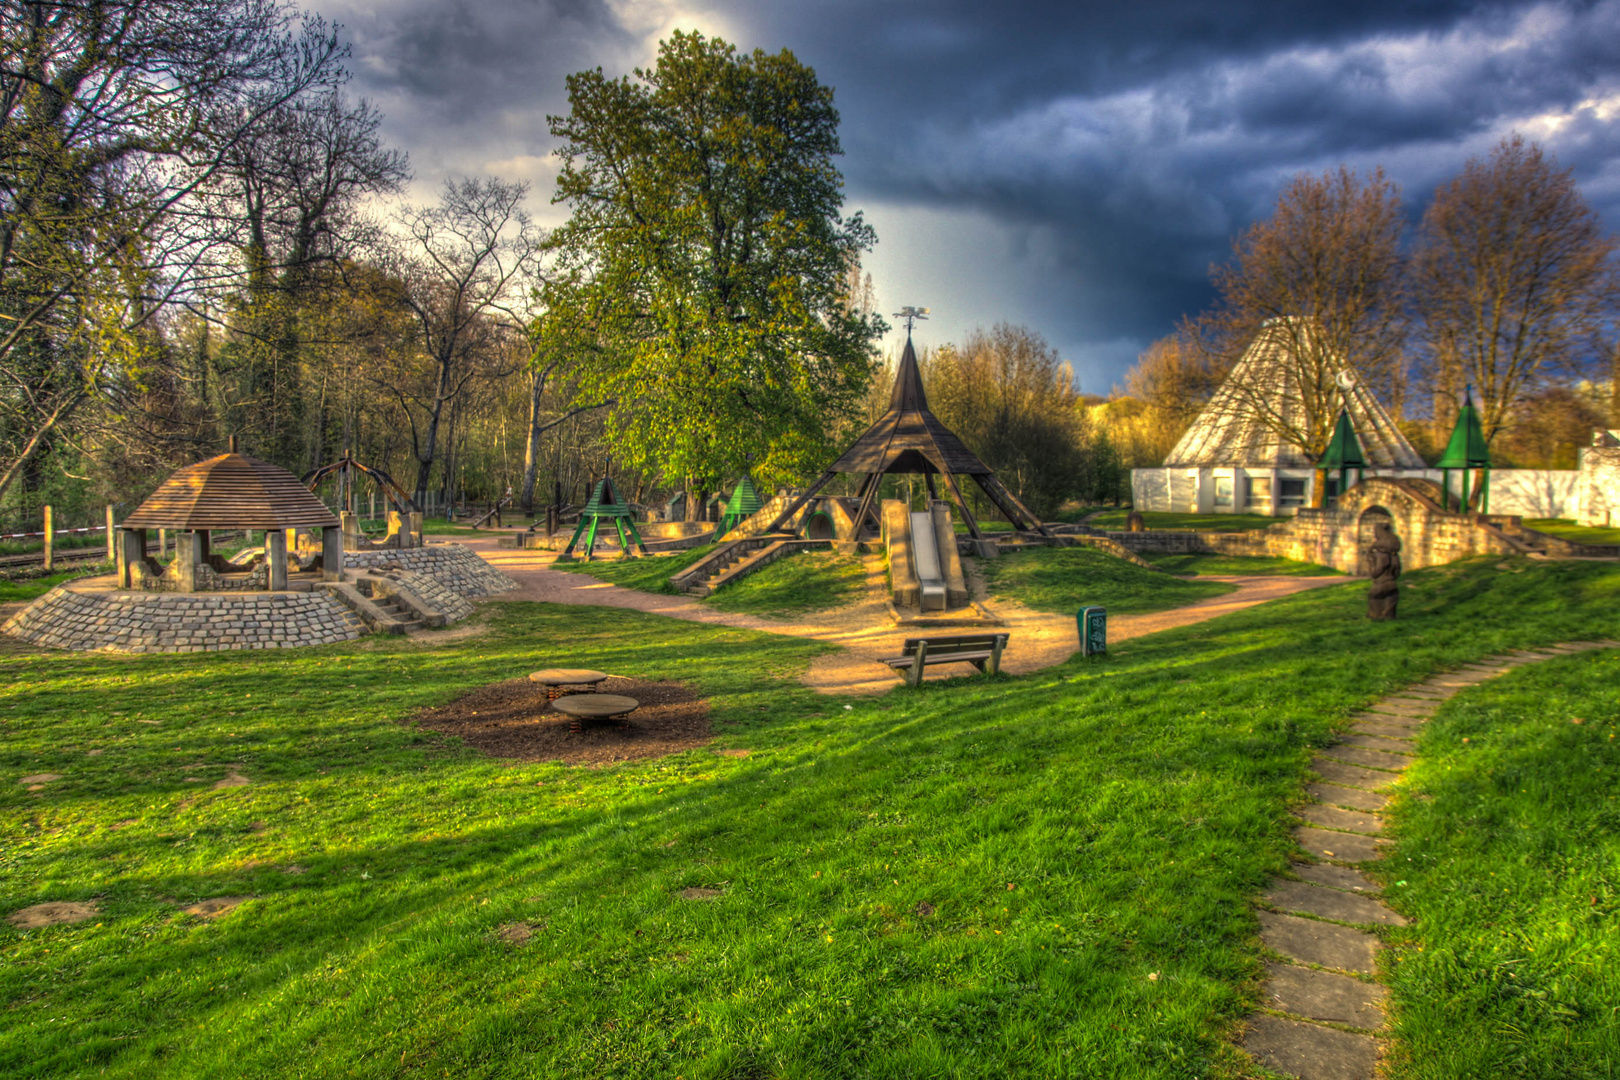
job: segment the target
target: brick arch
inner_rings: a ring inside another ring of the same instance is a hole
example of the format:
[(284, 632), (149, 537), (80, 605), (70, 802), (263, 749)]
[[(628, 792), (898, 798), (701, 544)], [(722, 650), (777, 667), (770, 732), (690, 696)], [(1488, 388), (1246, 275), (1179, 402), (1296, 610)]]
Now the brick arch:
[(1498, 531), (1481, 525), (1475, 516), (1449, 512), (1442, 508), (1440, 485), (1426, 479), (1369, 477), (1342, 493), (1333, 508), (1303, 510), (1283, 529), (1296, 535), (1303, 557), (1348, 573), (1362, 573), (1365, 543), (1361, 534), (1363, 518), (1375, 512), (1385, 513), (1402, 544), (1402, 563), (1408, 570), (1437, 565), (1478, 554), (1510, 554), (1516, 551)]

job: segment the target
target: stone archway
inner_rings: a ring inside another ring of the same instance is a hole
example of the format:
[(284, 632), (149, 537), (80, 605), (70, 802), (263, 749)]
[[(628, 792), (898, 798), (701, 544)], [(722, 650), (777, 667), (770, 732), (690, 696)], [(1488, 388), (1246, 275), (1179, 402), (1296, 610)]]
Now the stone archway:
[(1364, 509), (1358, 518), (1356, 575), (1367, 576), (1367, 555), (1376, 537), (1377, 524), (1387, 524), (1398, 537), (1393, 514), (1383, 506), (1375, 504)]
[(809, 515), (801, 534), (803, 538), (813, 540), (831, 540), (836, 538), (836, 531), (831, 517), (825, 511), (818, 511)]

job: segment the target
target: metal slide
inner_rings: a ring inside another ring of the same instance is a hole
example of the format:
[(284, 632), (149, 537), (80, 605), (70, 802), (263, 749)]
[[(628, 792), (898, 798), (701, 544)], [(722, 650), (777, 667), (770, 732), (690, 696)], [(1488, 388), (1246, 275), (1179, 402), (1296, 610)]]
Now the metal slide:
[(946, 609), (947, 593), (931, 514), (927, 512), (910, 512), (909, 517), (914, 564), (920, 587), (920, 610), (942, 610)]

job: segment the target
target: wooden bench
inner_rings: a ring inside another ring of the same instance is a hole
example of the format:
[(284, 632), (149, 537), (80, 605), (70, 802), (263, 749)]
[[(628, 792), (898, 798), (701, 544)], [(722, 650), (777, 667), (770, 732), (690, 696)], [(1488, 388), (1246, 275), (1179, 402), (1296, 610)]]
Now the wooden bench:
[(912, 638), (905, 641), (901, 656), (882, 660), (898, 672), (903, 670), (909, 686), (918, 686), (922, 680), (923, 669), (930, 665), (962, 662), (974, 664), (981, 672), (993, 675), (999, 671), (1000, 658), (1008, 639), (1008, 633), (985, 633), (944, 637)]

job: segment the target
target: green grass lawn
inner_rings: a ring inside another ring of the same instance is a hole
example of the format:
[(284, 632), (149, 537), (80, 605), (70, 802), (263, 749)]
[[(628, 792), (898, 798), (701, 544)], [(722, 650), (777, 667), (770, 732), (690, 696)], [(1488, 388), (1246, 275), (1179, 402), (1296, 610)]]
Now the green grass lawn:
[(1244, 575), (1329, 576), (1339, 574), (1337, 570), (1316, 564), (1277, 557), (1233, 556), (1214, 554), (1161, 554), (1143, 553), (1143, 557), (1163, 570), (1174, 574), (1239, 576)]
[(1212, 581), (1192, 581), (1142, 567), (1088, 547), (1045, 548), (1037, 547), (980, 560), (991, 598), (1011, 598), (1036, 611), (1073, 614), (1083, 605), (1102, 604), (1113, 614), (1143, 613), (1178, 607), (1233, 591), (1236, 586)]
[(1524, 523), (1527, 527), (1572, 541), (1603, 545), (1620, 544), (1620, 527), (1610, 528), (1577, 525), (1572, 519), (1552, 518), (1554, 519), (1526, 519)]
[[(859, 559), (820, 552), (806, 552), (785, 557), (722, 589), (702, 601), (716, 609), (785, 620), (839, 606), (860, 599), (866, 574)], [(554, 564), (556, 569), (589, 575), (629, 588), (658, 593), (669, 593), (668, 578), (715, 550), (713, 544), (667, 556)]]
[(1424, 1080), (1507, 1077), (1583, 1080), (1620, 1076), (1620, 773), (1620, 653), (1606, 652), (1540, 663), (1505, 676), (1448, 703), (1422, 732), (1419, 758), (1408, 774), (1392, 817), (1397, 844), (1386, 894), (1416, 925), (1397, 934), (1392, 968), (1396, 1030), (1404, 1044), (1393, 1075)]
[[(0, 891), (9, 910), (44, 901), (98, 901), (95, 920), (25, 932), (0, 922), (0, 1073), (22, 1076), (686, 1077), (1234, 1077), (1253, 1074), (1225, 1040), (1256, 1004), (1263, 958), (1250, 903), (1293, 851), (1290, 819), (1312, 752), (1351, 711), (1438, 669), (1520, 645), (1620, 633), (1620, 570), (1603, 564), (1492, 559), (1407, 574), (1398, 623), (1367, 623), (1363, 583), (1313, 591), (1024, 677), (967, 678), (868, 700), (817, 696), (793, 680), (823, 645), (628, 612), (514, 603), (484, 605), (481, 636), (381, 639), (308, 650), (139, 657), (57, 654), (0, 656)], [(415, 711), (542, 666), (581, 666), (693, 684), (710, 698), (723, 745), (752, 751), (743, 759), (699, 751), (601, 769), (492, 760), (401, 722)], [(224, 895), (253, 899), (213, 922), (182, 914), (179, 907)], [(15, 780), (44, 771), (64, 775), (35, 795)], [(496, 935), (517, 922), (534, 935), (519, 946)], [(234, 766), (252, 786), (212, 789)], [(680, 900), (689, 886), (719, 890), (713, 900)]]
[(584, 574), (628, 588), (657, 593), (671, 593), (668, 583), (669, 577), (692, 565), (715, 550), (716, 545), (710, 544), (668, 555), (657, 555), (646, 557), (602, 559), (585, 562), (554, 563), (552, 568), (563, 571)]
[[(1267, 528), (1288, 519), (1266, 515), (1239, 513), (1213, 513), (1207, 514), (1152, 512), (1143, 512), (1146, 528), (1153, 529), (1200, 531), (1241, 531)], [(1090, 520), (1087, 524), (1100, 530), (1122, 531), (1126, 529), (1126, 518), (1130, 508), (1110, 509)]]
[(830, 552), (807, 551), (780, 559), (707, 597), (703, 602), (719, 610), (757, 615), (768, 618), (789, 619), (842, 606), (862, 599), (865, 589), (866, 570), (859, 559)]
[(82, 577), (108, 573), (113, 569), (110, 563), (81, 564), (69, 570), (32, 578), (0, 579), (0, 603), (30, 601), (43, 595), (58, 584)]

